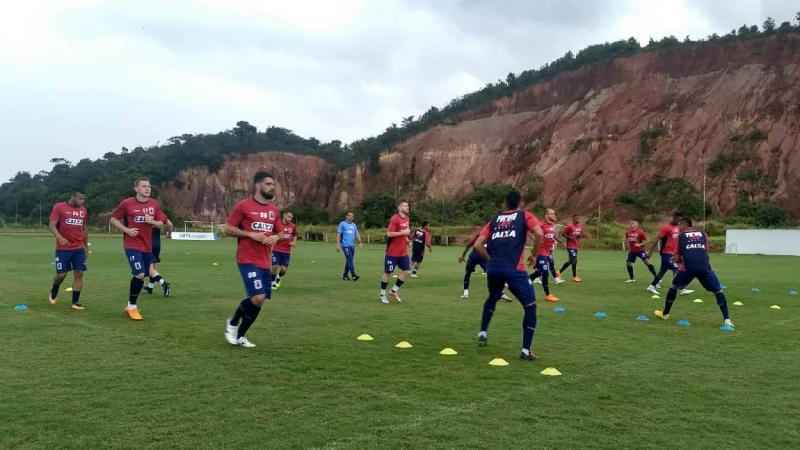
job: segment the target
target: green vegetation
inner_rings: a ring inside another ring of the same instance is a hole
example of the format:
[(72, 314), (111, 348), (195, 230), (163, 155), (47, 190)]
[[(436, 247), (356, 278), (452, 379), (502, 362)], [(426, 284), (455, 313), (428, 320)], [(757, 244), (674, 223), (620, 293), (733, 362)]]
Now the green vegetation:
[(677, 210), (683, 211), (691, 217), (701, 217), (703, 212), (703, 203), (699, 191), (687, 180), (683, 178), (672, 177), (668, 178), (658, 175), (643, 188), (620, 196), (618, 200), (621, 204), (633, 207), (640, 216), (636, 218), (641, 221), (649, 215)]
[(666, 129), (658, 127), (655, 128), (644, 130), (639, 133), (639, 152), (632, 159), (633, 162), (639, 164), (649, 162), (652, 155), (655, 151), (658, 139), (661, 137), (666, 136)]
[[(164, 241), (161, 270), (173, 282), (173, 297), (145, 296), (140, 300), (144, 321), (134, 324), (123, 316), (129, 276), (119, 240), (95, 237), (82, 298), (88, 309), (79, 313), (68, 310), (68, 295), (62, 292), (57, 306), (47, 305), (46, 293), (51, 275), (52, 238), (0, 237), (0, 247), (8, 257), (0, 260), (0, 275), (6, 282), (0, 304), (0, 337), (3, 347), (0, 448), (518, 448), (525, 445), (546, 448), (713, 448), (723, 443), (729, 448), (794, 447), (800, 436), (795, 417), (800, 400), (796, 386), (800, 304), (785, 294), (793, 285), (797, 258), (715, 255), (711, 258), (731, 301), (742, 300), (744, 307), (731, 306), (736, 332), (722, 333), (714, 297), (702, 291), (676, 301), (671, 322), (657, 321), (651, 314), (663, 301), (651, 299), (642, 282), (625, 285), (624, 252), (582, 251), (579, 269), (584, 283), (553, 286), (567, 312), (554, 314), (552, 305), (541, 301), (534, 348), (544, 359), (538, 363), (519, 362), (521, 307), (516, 303), (499, 303), (489, 333), (489, 347), (479, 348), (473, 343), (486, 290), (484, 276), (474, 274), (470, 300), (460, 300), (463, 266), (455, 262), (460, 249), (437, 247), (426, 258), (419, 277), (401, 288), (402, 304), (380, 305), (376, 285), (382, 269), (383, 245), (372, 245), (358, 251), (355, 259), (363, 281), (341, 282), (342, 258), (330, 244), (298, 243), (288, 275), (249, 333), (255, 349), (232, 348), (224, 341), (222, 325), (244, 293), (233, 258), (234, 240), (211, 242)], [(546, 378), (538, 372), (554, 366), (564, 375)], [(493, 368), (486, 363), (499, 356), (511, 365)], [(437, 354), (444, 347), (453, 347), (459, 354), (448, 358)], [(403, 351), (393, 346), (406, 339), (415, 347)], [(360, 342), (354, 337), (369, 332), (376, 341)], [(32, 307), (26, 313), (12, 310), (20, 302)], [(633, 320), (640, 313), (651, 317), (648, 323)], [(604, 320), (592, 317), (600, 309), (609, 315)], [(678, 319), (689, 319), (690, 327), (676, 326)], [(636, 276), (649, 275), (638, 262)], [(556, 263), (563, 262), (564, 252), (556, 253)], [(720, 413), (734, 407), (735, 414)]]

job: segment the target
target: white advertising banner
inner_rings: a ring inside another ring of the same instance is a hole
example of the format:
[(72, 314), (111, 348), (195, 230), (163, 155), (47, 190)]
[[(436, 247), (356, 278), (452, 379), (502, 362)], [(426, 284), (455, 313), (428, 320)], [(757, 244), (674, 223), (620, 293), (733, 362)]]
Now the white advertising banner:
[(171, 239), (176, 240), (182, 240), (207, 241), (216, 239), (215, 233), (209, 232), (181, 232), (173, 231), (171, 234)]
[(764, 229), (740, 230), (728, 229), (726, 233), (726, 253), (739, 254), (787, 255), (800, 256), (800, 230), (768, 230)]

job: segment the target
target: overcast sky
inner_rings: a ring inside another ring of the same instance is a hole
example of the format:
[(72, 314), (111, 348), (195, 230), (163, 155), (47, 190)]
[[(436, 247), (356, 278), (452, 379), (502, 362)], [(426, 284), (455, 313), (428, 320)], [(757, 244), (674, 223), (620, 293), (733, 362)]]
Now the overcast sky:
[(596, 43), (634, 37), (641, 42), (671, 34), (701, 38), (715, 32), (723, 34), (744, 24), (761, 24), (768, 15), (779, 22), (793, 19), (800, 5), (796, 0), (748, 0), (670, 1), (666, 0), (546, 1), (414, 0), (332, 1), (205, 0), (183, 1), (3, 0), (0, 11), (0, 183), (22, 169), (33, 173), (50, 168), (50, 158), (94, 159), (123, 147), (149, 146), (183, 133), (213, 133), (233, 127), (238, 120), (245, 120), (262, 130), (271, 124), (287, 128), (302, 136), (348, 141), (377, 134), (403, 117), (418, 114), (515, 72), (538, 67), (566, 53)]

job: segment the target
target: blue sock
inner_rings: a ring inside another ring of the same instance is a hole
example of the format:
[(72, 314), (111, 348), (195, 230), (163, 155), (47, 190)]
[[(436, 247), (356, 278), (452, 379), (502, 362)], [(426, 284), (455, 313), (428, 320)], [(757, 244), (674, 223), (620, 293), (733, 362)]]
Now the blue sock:
[(237, 307), (231, 319), (229, 321), (230, 326), (238, 326), (244, 312), (244, 306), (246, 302), (250, 302), (250, 298), (244, 298)]
[(669, 313), (677, 295), (677, 291), (674, 287), (670, 287), (667, 296), (665, 300), (665, 304), (663, 312), (665, 314), (669, 314)]
[(634, 278), (634, 274), (633, 267), (629, 265), (626, 266), (629, 276), (629, 279), (633, 280)]
[(404, 281), (403, 281), (398, 278), (395, 283), (392, 289), (393, 292), (397, 292), (399, 289), (404, 283)]
[(484, 303), (480, 331), (487, 332), (489, 324), (493, 316), (494, 312), (498, 299), (490, 294), (490, 295)]
[(58, 284), (53, 284), (51, 288), (50, 294), (53, 299), (57, 298), (58, 292), (60, 287), (60, 283)]
[(385, 291), (388, 285), (388, 282), (381, 282), (381, 290), (384, 291)]
[(542, 285), (545, 295), (550, 295), (549, 284), (548, 277), (548, 273), (543, 273), (541, 279), (542, 277)]
[(464, 276), (463, 285), (464, 286), (464, 290), (468, 290), (470, 286), (470, 282), (471, 274), (470, 272), (466, 272)]
[(241, 319), (241, 324), (238, 330), (238, 337), (244, 337), (250, 326), (254, 323), (260, 312), (261, 308), (253, 303), (250, 299), (245, 300), (247, 301), (243, 301), (241, 305), (243, 308)]
[(524, 307), (523, 328), (523, 348), (530, 350), (537, 322), (537, 313), (536, 304)]
[(80, 295), (80, 291), (73, 291), (72, 294), (72, 304), (78, 304), (79, 302)]
[(163, 277), (159, 274), (154, 277), (150, 277), (150, 283), (155, 283), (162, 284)]
[(655, 268), (653, 264), (648, 264), (647, 267), (650, 272), (654, 277), (656, 276), (656, 272)]
[(725, 320), (729, 320), (729, 313), (726, 298), (723, 292), (722, 291), (715, 293), (716, 300)]
[(136, 277), (132, 277), (130, 284), (129, 298), (129, 302), (132, 306), (137, 304), (138, 297), (141, 291), (144, 284), (144, 280)]

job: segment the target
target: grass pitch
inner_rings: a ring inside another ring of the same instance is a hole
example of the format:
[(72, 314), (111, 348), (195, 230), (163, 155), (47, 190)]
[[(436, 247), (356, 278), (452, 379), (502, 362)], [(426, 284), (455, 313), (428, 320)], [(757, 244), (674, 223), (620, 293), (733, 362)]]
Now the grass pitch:
[[(518, 303), (500, 303), (490, 329), (488, 348), (477, 348), (474, 342), (486, 289), (485, 276), (474, 274), (471, 300), (460, 300), (463, 266), (455, 262), (461, 249), (436, 247), (426, 258), (419, 279), (411, 279), (401, 290), (403, 304), (381, 305), (377, 295), (384, 247), (372, 246), (356, 251), (360, 282), (340, 281), (343, 257), (330, 245), (299, 242), (287, 277), (247, 336), (259, 346), (253, 349), (232, 348), (223, 338), (223, 323), (244, 295), (234, 258), (234, 242), (164, 242), (161, 271), (173, 285), (172, 298), (143, 294), (140, 304), (144, 322), (131, 322), (123, 314), (130, 277), (119, 238), (95, 236), (82, 298), (86, 312), (69, 310), (69, 276), (54, 307), (46, 300), (52, 274), (53, 241), (46, 237), (0, 236), (0, 274), (3, 280), (0, 301), (0, 448), (49, 448), (124, 447), (261, 448), (294, 447), (339, 448), (556, 448), (795, 447), (799, 441), (800, 296), (787, 296), (788, 289), (798, 289), (799, 258), (715, 255), (711, 259), (731, 301), (743, 301), (744, 307), (731, 306), (736, 332), (720, 332), (721, 318), (713, 297), (694, 283), (697, 293), (677, 300), (670, 323), (657, 320), (652, 313), (663, 305), (644, 290), (650, 277), (641, 262), (636, 267), (638, 283), (625, 285), (624, 253), (587, 251), (580, 254), (579, 273), (585, 282), (552, 287), (566, 313), (553, 313), (553, 305), (540, 300), (534, 350), (544, 359), (536, 363), (519, 361), (522, 309)], [(538, 372), (555, 366), (564, 376), (547, 378)], [(487, 365), (495, 356), (511, 362), (506, 368)], [(460, 354), (448, 358), (437, 353), (450, 346)], [(363, 332), (376, 338), (370, 343), (354, 339)], [(393, 348), (401, 340), (410, 341), (412, 349)], [(23, 312), (12, 309), (21, 302), (31, 307)], [(641, 314), (651, 317), (647, 323), (633, 320)], [(600, 309), (609, 315), (602, 320), (593, 316)], [(679, 319), (690, 320), (690, 327), (676, 326)], [(563, 250), (557, 254), (557, 265), (564, 261)]]

